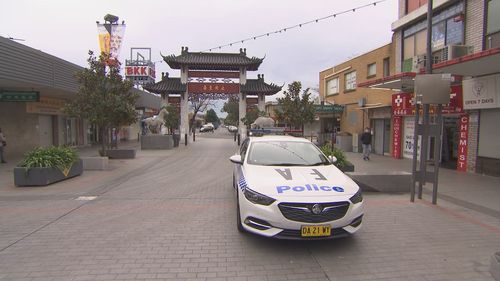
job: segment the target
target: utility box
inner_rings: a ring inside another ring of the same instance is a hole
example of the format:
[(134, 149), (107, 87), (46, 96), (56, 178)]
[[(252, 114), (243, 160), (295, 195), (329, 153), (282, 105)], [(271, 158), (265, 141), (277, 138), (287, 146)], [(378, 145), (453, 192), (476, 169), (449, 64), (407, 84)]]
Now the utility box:
[(344, 151), (345, 152), (351, 152), (353, 151), (353, 147), (352, 143), (353, 136), (348, 133), (343, 132), (336, 134), (336, 147)]

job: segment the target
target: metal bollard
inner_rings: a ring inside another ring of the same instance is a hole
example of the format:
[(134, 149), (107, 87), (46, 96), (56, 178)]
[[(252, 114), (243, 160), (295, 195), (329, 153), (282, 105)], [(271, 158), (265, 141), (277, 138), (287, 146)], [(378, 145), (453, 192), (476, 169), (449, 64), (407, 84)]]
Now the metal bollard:
[(237, 134), (238, 133), (234, 132), (234, 142), (236, 142), (237, 138)]
[(186, 132), (185, 137), (185, 146), (187, 146), (188, 140), (188, 135)]
[(195, 142), (195, 131), (193, 131), (193, 142)]
[(238, 143), (238, 146), (240, 146), (241, 135), (238, 133), (237, 139)]

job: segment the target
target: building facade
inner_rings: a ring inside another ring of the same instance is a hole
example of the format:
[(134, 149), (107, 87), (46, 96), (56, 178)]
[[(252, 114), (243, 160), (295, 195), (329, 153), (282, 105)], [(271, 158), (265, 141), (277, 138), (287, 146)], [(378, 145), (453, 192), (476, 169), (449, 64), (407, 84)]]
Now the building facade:
[(391, 91), (365, 88), (361, 88), (356, 85), (372, 79), (387, 77), (394, 73), (394, 51), (391, 43), (381, 47), (339, 64), (331, 68), (321, 71), (319, 75), (319, 86), (321, 99), (326, 104), (342, 105), (344, 109), (340, 115), (331, 115), (327, 117), (323, 115), (322, 130), (327, 133), (332, 132), (339, 135), (352, 135), (352, 148), (354, 152), (362, 148), (358, 141), (365, 127), (370, 127), (373, 134), (373, 152), (379, 154), (389, 154), (391, 146)]
[[(431, 38), (433, 73), (438, 73), (451, 75), (450, 104), (443, 106), (443, 138), (441, 152), (441, 160), (442, 166), (463, 171), (483, 173), (500, 176), (500, 133), (494, 129), (494, 124), (500, 120), (500, 23), (498, 15), (500, 14), (500, 0), (435, 0), (433, 4)], [(413, 81), (415, 76), (425, 71), (426, 64), (430, 61), (426, 57), (427, 35), (427, 0), (399, 0), (399, 19), (392, 24), (396, 74), (381, 80), (372, 80), (362, 85), (399, 91), (393, 95), (392, 104), (393, 123), (399, 124), (393, 131), (395, 158), (410, 158), (413, 145), (414, 107)]]
[[(76, 95), (79, 85), (74, 75), (78, 71), (82, 71), (82, 67), (48, 54), (0, 36), (0, 64), (2, 68), (0, 72), (0, 126), (8, 141), (8, 147), (5, 151), (6, 158), (19, 157), (27, 151), (40, 146), (58, 146), (62, 145), (75, 147), (91, 145), (92, 143), (99, 142), (98, 129), (85, 120), (67, 116), (62, 111), (63, 106)], [(140, 114), (140, 109), (158, 111), (161, 98), (137, 89), (132, 89), (139, 92), (140, 97), (136, 105)], [(136, 138), (139, 125), (135, 124), (129, 127), (122, 128), (119, 133), (121, 139)]]

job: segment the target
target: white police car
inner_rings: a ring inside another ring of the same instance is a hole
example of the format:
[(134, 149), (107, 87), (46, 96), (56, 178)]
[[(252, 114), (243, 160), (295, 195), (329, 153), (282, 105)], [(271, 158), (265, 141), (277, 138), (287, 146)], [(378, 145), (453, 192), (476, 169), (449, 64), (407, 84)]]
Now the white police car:
[(237, 191), (237, 226), (239, 231), (246, 231), (269, 237), (288, 239), (319, 239), (343, 237), (356, 232), (361, 227), (363, 214), (363, 201), (361, 190), (356, 183), (334, 166), (332, 162), (337, 161), (333, 157), (329, 159), (312, 143), (306, 139), (286, 136), (247, 137), (240, 147), (240, 154), (231, 156), (230, 161), (236, 164), (233, 173), (233, 185)]

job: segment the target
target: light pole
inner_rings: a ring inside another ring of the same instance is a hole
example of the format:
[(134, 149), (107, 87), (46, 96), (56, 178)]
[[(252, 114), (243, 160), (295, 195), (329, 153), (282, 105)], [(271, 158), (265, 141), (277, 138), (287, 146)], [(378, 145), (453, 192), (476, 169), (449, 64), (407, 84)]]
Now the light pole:
[(331, 142), (331, 147), (332, 151), (334, 147), (334, 143), (335, 125), (334, 127), (335, 121), (335, 111), (333, 106), (336, 104), (332, 103), (331, 103), (326, 100), (325, 99), (325, 103), (326, 103), (332, 106), (332, 125)]

